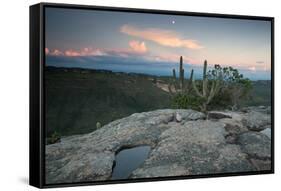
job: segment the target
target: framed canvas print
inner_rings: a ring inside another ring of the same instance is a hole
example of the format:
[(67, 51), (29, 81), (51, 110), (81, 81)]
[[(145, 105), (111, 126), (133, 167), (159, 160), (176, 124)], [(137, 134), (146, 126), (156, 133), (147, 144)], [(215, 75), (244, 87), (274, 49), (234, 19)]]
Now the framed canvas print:
[(30, 7), (30, 184), (39, 188), (96, 184), (121, 183), (241, 175), (265, 174), (274, 172), (274, 18), (268, 17), (216, 14), (89, 6), (41, 3)]

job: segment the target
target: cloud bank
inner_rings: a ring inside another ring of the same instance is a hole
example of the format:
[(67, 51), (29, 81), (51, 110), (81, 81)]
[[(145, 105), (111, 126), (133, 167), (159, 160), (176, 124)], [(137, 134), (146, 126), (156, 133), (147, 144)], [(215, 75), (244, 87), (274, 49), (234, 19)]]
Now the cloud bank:
[(123, 57), (134, 56), (143, 55), (147, 53), (148, 52), (148, 48), (146, 47), (145, 42), (135, 41), (137, 40), (133, 40), (129, 42), (129, 48), (127, 49), (103, 49), (88, 47), (77, 50), (73, 49), (62, 50), (45, 48), (45, 53), (46, 55), (55, 56), (77, 57), (90, 56), (99, 56), (114, 55)]
[(198, 41), (192, 39), (188, 39), (182, 38), (176, 33), (173, 31), (160, 29), (154, 28), (148, 28), (142, 29), (138, 28), (128, 25), (124, 25), (120, 28), (120, 32), (135, 37), (137, 37), (142, 39), (151, 41), (163, 46), (171, 47), (175, 48), (176, 47), (180, 47), (189, 49), (193, 49), (197, 50), (198, 49), (202, 49), (203, 47), (204, 46), (200, 45)]
[(134, 41), (130, 41), (129, 44), (130, 48), (131, 47), (134, 52), (142, 53), (146, 53), (147, 52), (147, 48), (146, 47), (145, 42), (141, 42), (133, 40)]

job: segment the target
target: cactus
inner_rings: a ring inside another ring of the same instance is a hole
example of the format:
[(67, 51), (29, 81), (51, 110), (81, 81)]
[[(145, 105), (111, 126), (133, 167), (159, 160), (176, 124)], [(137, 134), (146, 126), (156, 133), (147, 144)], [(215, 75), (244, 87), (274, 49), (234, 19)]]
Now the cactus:
[(102, 123), (98, 122), (96, 124), (96, 129), (97, 129), (101, 128), (101, 124)]
[(211, 102), (214, 97), (218, 92), (220, 88), (220, 80), (218, 79), (213, 79), (211, 82), (211, 87), (209, 87), (209, 83), (207, 75), (207, 60), (205, 60), (204, 63), (203, 71), (202, 88), (202, 92), (200, 92), (196, 84), (194, 79), (192, 79), (192, 86), (195, 91), (195, 92), (203, 101), (202, 106), (200, 107), (203, 112), (206, 112), (207, 110), (207, 105)]
[(168, 86), (170, 94), (173, 95), (180, 93), (188, 93), (192, 86), (193, 70), (191, 70), (191, 73), (190, 78), (187, 84), (185, 84), (184, 77), (184, 71), (185, 73), (183, 66), (183, 58), (181, 55), (180, 59), (179, 74), (179, 79), (177, 79), (176, 72), (174, 68), (172, 71), (173, 75), (173, 79), (171, 83), (169, 83), (169, 86)]
[(184, 85), (184, 75), (183, 62), (183, 58), (181, 55), (180, 60), (180, 65), (179, 72), (180, 84), (180, 88), (183, 89)]

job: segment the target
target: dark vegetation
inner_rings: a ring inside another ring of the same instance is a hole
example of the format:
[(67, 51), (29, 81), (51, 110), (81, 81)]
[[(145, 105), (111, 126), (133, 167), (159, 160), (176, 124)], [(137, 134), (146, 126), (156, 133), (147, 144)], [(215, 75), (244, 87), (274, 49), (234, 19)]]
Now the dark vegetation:
[(51, 144), (55, 143), (60, 142), (61, 138), (61, 136), (58, 132), (57, 134), (57, 131), (55, 131), (49, 136), (48, 136), (46, 140), (47, 144)]
[(46, 95), (46, 123), (47, 137), (50, 137), (55, 131), (63, 136), (75, 134), (79, 134), (91, 132), (97, 128), (117, 119), (122, 118), (134, 113), (147, 111), (165, 108), (169, 108), (169, 94), (156, 87), (151, 76), (133, 74), (115, 73), (108, 71), (100, 71), (80, 69), (72, 69), (47, 67), (45, 71)]
[(242, 100), (242, 103), (245, 107), (246, 105), (253, 106), (260, 106), (258, 105), (270, 106), (271, 104), (271, 81), (269, 80), (261, 80), (257, 81), (252, 81), (253, 88), (252, 89), (250, 93), (250, 99), (246, 100)]
[(199, 109), (203, 112), (207, 112), (211, 108), (224, 108), (231, 107), (232, 110), (236, 110), (242, 106), (242, 101), (246, 101), (250, 98), (250, 94), (253, 87), (252, 83), (249, 79), (245, 78), (240, 74), (238, 70), (231, 67), (222, 67), (219, 65), (214, 65), (214, 67), (207, 72), (207, 60), (204, 61), (203, 70), (203, 74), (201, 79), (195, 81), (193, 77), (193, 68), (191, 71), (189, 79), (185, 81), (184, 76), (183, 59), (184, 58), (180, 57), (179, 78), (176, 77), (175, 69), (173, 69), (173, 77), (169, 84), (169, 91), (171, 95), (172, 104), (177, 108), (184, 108)]
[[(46, 96), (46, 127), (47, 143), (53, 143), (59, 141), (61, 136), (88, 133), (107, 124), (112, 121), (125, 117), (134, 113), (166, 108), (190, 108), (198, 110), (204, 110), (204, 103), (207, 103), (205, 109), (236, 109), (232, 106), (238, 107), (261, 105), (271, 105), (271, 95), (270, 81), (246, 81), (252, 85), (246, 88), (247, 97), (239, 93), (240, 99), (232, 98), (231, 92), (237, 88), (244, 87), (245, 83), (230, 83), (233, 90), (225, 91), (221, 91), (226, 87), (219, 83), (220, 87), (209, 103), (206, 102), (206, 98), (211, 95), (212, 88), (215, 84), (216, 76), (212, 76), (212, 70), (224, 70), (218, 66), (208, 71), (206, 65), (206, 77), (209, 80), (204, 82), (204, 70), (202, 80), (191, 80), (184, 77), (184, 72), (177, 77), (162, 77), (138, 74), (116, 73), (109, 71), (80, 69), (76, 68), (64, 68), (46, 67), (45, 72)], [(156, 85), (158, 81), (168, 84), (173, 93), (165, 91), (160, 88)], [(206, 91), (203, 97), (204, 85)], [(198, 91), (196, 94), (195, 85)], [(181, 87), (185, 87), (183, 92)], [(230, 68), (226, 69), (230, 72)], [(183, 75), (183, 79), (179, 78)], [(199, 92), (202, 96), (198, 95)], [(236, 71), (233, 71), (237, 75)]]

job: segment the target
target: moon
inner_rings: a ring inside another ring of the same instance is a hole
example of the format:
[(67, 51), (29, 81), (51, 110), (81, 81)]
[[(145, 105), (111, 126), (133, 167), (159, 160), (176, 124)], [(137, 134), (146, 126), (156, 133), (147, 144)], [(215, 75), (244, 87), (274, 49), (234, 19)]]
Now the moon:
[(173, 20), (172, 23), (173, 24), (177, 23)]

